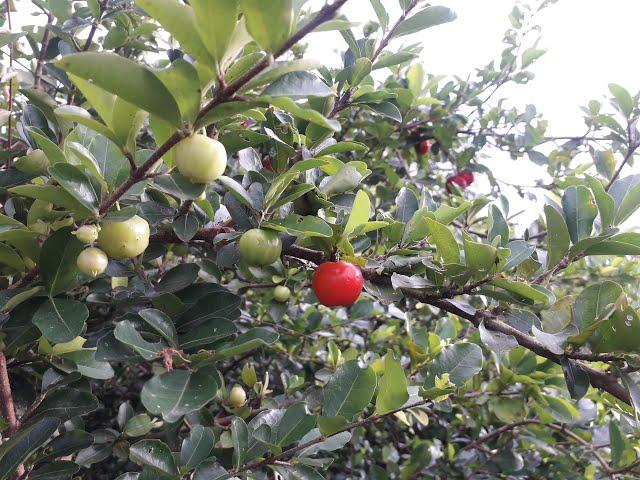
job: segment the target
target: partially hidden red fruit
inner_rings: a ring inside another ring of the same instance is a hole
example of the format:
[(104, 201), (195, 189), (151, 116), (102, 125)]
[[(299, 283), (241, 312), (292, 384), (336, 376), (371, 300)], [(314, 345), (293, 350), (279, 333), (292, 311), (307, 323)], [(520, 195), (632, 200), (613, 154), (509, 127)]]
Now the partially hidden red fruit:
[(241, 126), (246, 129), (248, 129), (250, 125), (249, 121), (245, 119), (241, 122)]
[(350, 263), (339, 261), (337, 262), (327, 262), (323, 263), (315, 270), (312, 280), (312, 288), (320, 303), (328, 307), (343, 306), (348, 307), (355, 303), (363, 289), (363, 276), (359, 267)]
[(452, 189), (451, 185), (453, 184), (457, 185), (460, 189), (464, 189), (473, 183), (474, 179), (473, 173), (469, 171), (463, 171), (451, 177), (447, 178), (445, 185), (446, 189), (448, 193), (452, 193)]
[(429, 152), (430, 148), (430, 144), (428, 140), (424, 140), (417, 144), (416, 147), (417, 152), (421, 155), (427, 155)]
[(262, 164), (264, 169), (270, 172), (274, 172), (274, 169), (271, 162), (269, 157), (265, 157), (267, 158), (263, 159)]

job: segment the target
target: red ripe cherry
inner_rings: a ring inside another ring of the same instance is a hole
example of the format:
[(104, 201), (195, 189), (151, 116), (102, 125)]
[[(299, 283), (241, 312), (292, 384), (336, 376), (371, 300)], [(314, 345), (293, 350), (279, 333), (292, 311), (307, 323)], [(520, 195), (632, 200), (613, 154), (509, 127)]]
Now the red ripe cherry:
[(249, 121), (245, 119), (245, 120), (241, 122), (241, 126), (246, 129), (248, 129), (250, 125)]
[(464, 171), (446, 179), (445, 186), (448, 193), (452, 193), (452, 184), (457, 185), (460, 189), (464, 189), (468, 187), (474, 180), (474, 176), (472, 172), (468, 171)]
[(264, 169), (270, 172), (274, 172), (276, 170), (274, 170), (269, 157), (265, 157), (267, 158), (263, 159), (262, 164)]
[(350, 263), (339, 261), (337, 262), (326, 262), (322, 264), (315, 270), (312, 280), (312, 288), (320, 303), (329, 307), (341, 306), (348, 307), (355, 303), (363, 289), (363, 276), (359, 267)]
[(429, 152), (430, 148), (430, 144), (428, 140), (423, 140), (425, 141), (422, 141), (416, 145), (416, 151), (421, 155), (427, 155)]

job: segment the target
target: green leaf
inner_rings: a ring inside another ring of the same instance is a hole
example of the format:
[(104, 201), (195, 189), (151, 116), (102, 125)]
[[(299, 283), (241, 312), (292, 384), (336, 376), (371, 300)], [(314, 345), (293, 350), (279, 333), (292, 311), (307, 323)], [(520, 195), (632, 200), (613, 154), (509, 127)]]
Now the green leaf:
[(232, 101), (223, 103), (208, 111), (203, 117), (199, 119), (194, 128), (201, 128), (222, 120), (227, 120), (235, 116), (245, 112), (253, 107), (252, 102), (238, 101)]
[(456, 13), (449, 8), (442, 6), (429, 6), (401, 22), (393, 33), (393, 37), (398, 37), (418, 32), (424, 29), (450, 22), (456, 19)]
[(117, 323), (114, 330), (114, 335), (117, 340), (130, 347), (134, 350), (146, 360), (152, 360), (160, 356), (161, 351), (167, 346), (162, 342), (151, 343), (143, 339), (141, 334), (137, 331), (133, 322), (129, 320), (124, 320)]
[(92, 82), (78, 76), (69, 73), (69, 78), (86, 98), (95, 111), (107, 126), (112, 125), (112, 115), (113, 107), (117, 97), (113, 94), (99, 87)]
[(417, 58), (417, 55), (414, 53), (405, 51), (401, 51), (396, 53), (381, 55), (372, 68), (374, 70), (385, 68), (397, 65)]
[[(618, 225), (628, 219), (640, 206), (640, 175), (633, 175), (614, 182), (608, 193), (613, 197), (616, 207), (615, 218), (613, 224)], [(619, 184), (622, 188), (618, 188)]]
[(586, 249), (586, 255), (640, 255), (640, 233), (632, 232), (618, 234), (614, 236)]
[(194, 66), (182, 59), (175, 59), (168, 68), (154, 72), (157, 76), (171, 93), (176, 101), (180, 110), (182, 119), (189, 122), (193, 122), (198, 114), (200, 107), (202, 93), (198, 73)]
[(263, 91), (263, 95), (268, 96), (272, 98), (285, 97), (295, 100), (307, 99), (310, 96), (323, 97), (334, 95), (334, 92), (318, 77), (314, 74), (307, 71), (293, 71), (282, 76), (273, 82)]
[(332, 195), (346, 192), (351, 190), (358, 186), (364, 177), (353, 165), (342, 165), (337, 173), (329, 177), (327, 181), (322, 183), (320, 187), (321, 191), (327, 195)]
[(18, 431), (0, 446), (0, 479), (4, 480), (9, 478), (15, 473), (18, 466), (30, 457), (34, 452), (48, 441), (57, 429), (60, 422), (57, 418), (49, 417), (45, 417), (32, 425)]
[(33, 316), (33, 322), (40, 330), (47, 340), (53, 343), (58, 343), (67, 342), (80, 335), (85, 325), (85, 322), (89, 315), (88, 309), (85, 304), (74, 300), (50, 298), (44, 303), (43, 303)]
[(291, 72), (302, 71), (310, 71), (315, 70), (322, 66), (322, 63), (315, 60), (302, 58), (288, 61), (275, 62), (241, 88), (244, 92), (273, 82), (282, 76)]
[(185, 333), (180, 335), (179, 340), (180, 347), (184, 349), (193, 348), (210, 344), (234, 334), (237, 329), (232, 321), (221, 318), (212, 318), (192, 327)]
[(459, 246), (452, 231), (444, 225), (428, 217), (423, 218), (429, 232), (428, 235), (429, 241), (435, 244), (437, 254), (445, 264), (456, 264), (460, 262), (460, 251)]
[(573, 308), (573, 318), (576, 325), (581, 332), (586, 330), (595, 323), (607, 317), (611, 314), (613, 306), (623, 294), (623, 290), (621, 286), (614, 282), (606, 280), (585, 288), (575, 301)]
[(372, 6), (375, 12), (381, 27), (383, 31), (387, 30), (389, 23), (389, 16), (381, 0), (370, 0)]
[(619, 85), (611, 82), (608, 86), (610, 91), (614, 97), (615, 101), (613, 102), (626, 117), (630, 117), (633, 112), (634, 106), (635, 105), (633, 99), (628, 91), (623, 87)]
[(327, 223), (319, 217), (313, 216), (301, 216), (297, 214), (291, 214), (283, 219), (265, 222), (264, 225), (274, 230), (288, 233), (291, 235), (303, 237), (322, 237), (329, 238), (333, 236), (333, 231)]
[(21, 185), (7, 189), (11, 192), (17, 195), (41, 200), (69, 210), (76, 214), (74, 219), (85, 218), (91, 214), (91, 211), (87, 209), (65, 190), (63, 188), (50, 185)]
[(182, 48), (194, 58), (206, 66), (213, 66), (215, 63), (198, 33), (198, 27), (195, 13), (191, 7), (183, 4), (177, 0), (136, 0), (135, 3), (161, 24), (163, 28), (173, 36), (180, 44)]
[(395, 359), (392, 352), (388, 352), (384, 358), (384, 369), (382, 377), (379, 382), (379, 388), (376, 403), (376, 414), (384, 414), (401, 407), (406, 403), (409, 398), (407, 389), (408, 385), (405, 373), (399, 361)]
[(547, 252), (547, 263), (546, 268), (550, 269), (557, 265), (565, 256), (568, 252), (570, 243), (570, 237), (568, 228), (565, 219), (556, 209), (549, 205), (545, 205), (544, 208), (548, 233), (547, 238), (548, 251)]
[(365, 103), (364, 105), (374, 112), (397, 122), (402, 122), (402, 114), (396, 105), (390, 102), (381, 102), (379, 103)]
[(502, 271), (507, 271), (518, 266), (531, 257), (531, 255), (536, 251), (536, 247), (527, 243), (525, 240), (515, 240), (508, 243), (506, 247), (510, 249), (510, 254), (502, 268)]
[(46, 240), (41, 249), (39, 263), (41, 277), (46, 288), (50, 295), (54, 296), (64, 291), (75, 282), (78, 272), (76, 266), (76, 258), (84, 248), (83, 244), (71, 233), (71, 229), (67, 228), (63, 228), (54, 233)]
[(95, 357), (95, 349), (80, 349), (60, 355), (61, 357), (74, 363), (76, 370), (86, 377), (99, 380), (106, 380), (112, 378), (114, 375), (114, 371), (108, 362), (97, 361)]
[(278, 341), (279, 335), (272, 330), (258, 327), (250, 330), (240, 335), (231, 343), (223, 345), (216, 353), (213, 357), (214, 360), (224, 359), (243, 354), (265, 345), (270, 345)]
[(483, 357), (482, 350), (478, 345), (469, 343), (460, 343), (443, 347), (438, 355), (429, 369), (425, 388), (432, 387), (435, 383), (435, 378), (448, 374), (450, 381), (458, 387), (481, 371), (483, 362)]
[(293, 0), (273, 0), (266, 2), (259, 0), (239, 0), (240, 6), (246, 18), (246, 26), (249, 33), (260, 47), (269, 53), (275, 53), (285, 42), (290, 36), (293, 29), (294, 17)]
[(254, 209), (253, 201), (247, 192), (242, 185), (232, 178), (225, 176), (221, 176), (218, 180), (239, 202), (243, 204), (250, 209)]
[[(67, 72), (87, 80), (99, 87), (120, 97), (146, 111), (161, 118), (176, 127), (180, 126), (181, 119), (179, 106), (171, 94), (160, 80), (154, 73), (137, 63), (118, 55), (110, 53), (83, 52), (67, 55), (56, 62), (57, 66)], [(151, 3), (160, 3), (155, 0)]]
[(302, 439), (311, 429), (315, 427), (316, 421), (316, 416), (309, 413), (306, 403), (298, 402), (287, 408), (279, 422), (272, 428), (271, 437), (271, 441), (277, 446), (285, 447)]
[(489, 222), (488, 239), (491, 243), (496, 237), (500, 236), (500, 245), (505, 246), (509, 241), (509, 226), (500, 209), (496, 205), (491, 205), (489, 211)]
[(65, 422), (69, 419), (87, 414), (96, 410), (100, 405), (97, 398), (89, 392), (73, 388), (61, 387), (47, 392), (43, 400), (32, 413), (30, 421), (41, 418), (50, 417), (57, 417), (61, 422)]
[(80, 468), (81, 466), (71, 461), (55, 461), (55, 462), (44, 464), (31, 471), (28, 477), (32, 480), (59, 480), (71, 478)]
[(160, 310), (149, 308), (150, 309), (145, 309), (138, 312), (139, 316), (168, 342), (172, 347), (177, 348), (178, 344), (178, 336), (174, 325), (170, 317)]
[(183, 176), (177, 171), (173, 171), (168, 175), (163, 175), (159, 176), (154, 179), (154, 186), (163, 192), (176, 197), (182, 200), (193, 200), (201, 195), (206, 189), (206, 184), (198, 184), (190, 182), (187, 178)]
[(95, 214), (97, 214), (100, 201), (100, 192), (96, 190), (89, 178), (82, 170), (68, 163), (57, 163), (48, 168), (52, 177), (72, 196), (83, 206)]
[(369, 404), (373, 396), (377, 382), (375, 373), (371, 367), (360, 368), (356, 360), (349, 360), (341, 365), (331, 377), (324, 389), (324, 395), (322, 413), (323, 417), (335, 417), (340, 416), (350, 420), (356, 415), (362, 412)]
[(537, 59), (546, 53), (547, 49), (541, 49), (532, 47), (522, 52), (522, 68), (525, 69), (533, 63)]
[(35, 142), (38, 148), (40, 148), (45, 154), (51, 164), (61, 163), (66, 163), (67, 161), (63, 151), (54, 143), (48, 138), (42, 135), (32, 128), (27, 128), (29, 135)]
[(490, 284), (501, 288), (530, 301), (535, 304), (547, 304), (550, 300), (550, 298), (542, 292), (525, 283), (506, 279), (495, 279)]
[(298, 174), (297, 171), (293, 173), (287, 173), (280, 175), (274, 180), (269, 188), (266, 193), (264, 199), (264, 210), (269, 211), (274, 204), (278, 200), (285, 190)]
[(195, 283), (200, 269), (198, 265), (193, 263), (184, 263), (175, 266), (164, 274), (156, 287), (156, 291), (163, 293), (172, 293), (177, 292)]
[(296, 103), (291, 99), (287, 97), (279, 97), (261, 96), (256, 98), (256, 100), (265, 102), (276, 107), (286, 111), (301, 119), (306, 120), (314, 124), (332, 131), (340, 131), (341, 127), (340, 123), (336, 120), (327, 118), (317, 111), (309, 108), (302, 107)]
[(138, 464), (149, 468), (159, 474), (164, 474), (174, 478), (178, 478), (178, 471), (171, 451), (166, 444), (159, 440), (141, 440), (130, 447), (129, 452), (129, 456), (130, 460)]
[(192, 212), (187, 212), (186, 214), (176, 217), (173, 221), (172, 228), (178, 238), (183, 242), (189, 242), (196, 234), (200, 225), (197, 216)]
[(341, 153), (353, 151), (357, 153), (362, 153), (367, 152), (368, 148), (365, 144), (357, 142), (351, 141), (341, 141), (327, 146), (323, 146), (320, 150), (315, 152), (315, 157), (321, 157), (327, 155), (332, 155), (337, 153)]
[(583, 239), (590, 236), (593, 228), (593, 223), (597, 214), (597, 208), (590, 191), (586, 186), (571, 186), (565, 190), (562, 200), (562, 205), (570, 237), (574, 244)]
[(472, 203), (464, 200), (461, 204), (456, 207), (452, 207), (448, 205), (444, 204), (440, 205), (434, 213), (434, 218), (439, 222), (445, 225), (447, 225), (455, 219), (470, 209), (473, 205)]
[(371, 204), (368, 194), (363, 190), (359, 190), (356, 195), (346, 224), (343, 231), (343, 237), (347, 238), (361, 225), (367, 223), (371, 213)]
[[(120, 145), (120, 141), (118, 138), (110, 128), (98, 121), (92, 118), (89, 112), (80, 107), (71, 105), (67, 105), (56, 108), (55, 113), (58, 116), (66, 120), (78, 123), (85, 126), (90, 129), (107, 137)], [(64, 154), (60, 151), (60, 155), (64, 156)], [(58, 147), (51, 142), (57, 149)]]
[(194, 425), (188, 437), (183, 440), (180, 453), (180, 462), (181, 466), (190, 469), (194, 468), (207, 458), (214, 446), (215, 438), (214, 432), (209, 428), (199, 425)]
[(149, 433), (153, 429), (153, 424), (150, 417), (146, 414), (139, 414), (129, 419), (124, 426), (123, 431), (127, 436), (132, 437), (136, 437), (143, 436)]
[(231, 432), (234, 451), (233, 457), (235, 467), (238, 468), (244, 463), (247, 452), (249, 448), (248, 443), (249, 432), (246, 424), (242, 418), (235, 416), (231, 424)]
[(193, 9), (198, 32), (201, 40), (213, 60), (219, 64), (223, 58), (227, 50), (237, 22), (237, 0), (191, 0), (189, 3)]
[(181, 417), (202, 407), (214, 398), (219, 388), (215, 372), (206, 372), (202, 370), (190, 373), (184, 370), (175, 370), (152, 378), (142, 387), (141, 400), (146, 409), (151, 413), (162, 416), (165, 421), (172, 423), (178, 421)]
[(586, 176), (587, 183), (588, 183), (595, 198), (600, 217), (601, 225), (601, 231), (604, 231), (613, 224), (615, 209), (615, 204), (613, 199), (605, 190), (601, 182), (594, 177)]
[(497, 249), (491, 245), (471, 241), (470, 239), (465, 237), (463, 241), (465, 256), (465, 261), (467, 266), (474, 274), (475, 278), (481, 278), (487, 276), (495, 267), (497, 259)]

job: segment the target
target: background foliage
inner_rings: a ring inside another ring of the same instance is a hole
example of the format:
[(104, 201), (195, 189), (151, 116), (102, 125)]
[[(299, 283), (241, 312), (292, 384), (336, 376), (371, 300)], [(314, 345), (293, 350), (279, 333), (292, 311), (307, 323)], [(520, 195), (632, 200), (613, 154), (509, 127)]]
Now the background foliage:
[[(526, 84), (542, 51), (534, 15), (553, 1), (532, 2), (513, 7), (500, 56), (463, 79), (433, 76), (417, 61), (420, 44), (406, 44), (406, 36), (456, 19), (451, 9), (415, 0), (400, 0), (402, 16), (391, 19), (385, 8), (389, 0), (370, 0), (377, 17), (364, 25), (352, 25), (338, 10), (348, 0), (335, 0), (314, 12), (301, 0), (86, 0), (31, 0), (47, 18), (46, 26), (11, 30), (12, 0), (5, 0), (0, 20), (2, 67), (0, 214), (0, 379), (2, 406), (0, 478), (69, 479), (371, 478), (636, 478), (638, 470), (638, 354), (640, 346), (636, 255), (640, 253), (640, 235), (624, 227), (640, 205), (640, 176), (623, 174), (640, 147), (639, 96), (611, 83), (608, 102), (590, 101), (584, 108), (585, 133), (572, 137), (547, 137), (546, 122), (533, 104), (520, 111), (499, 97), (504, 84)], [(105, 274), (92, 279), (78, 272), (75, 259), (84, 247), (72, 233), (80, 225), (126, 221), (138, 214), (152, 229), (149, 248), (133, 260), (110, 261)], [(544, 214), (516, 239), (517, 214), (480, 158), (506, 150), (514, 161), (545, 165), (551, 177)], [(361, 266), (366, 290), (350, 309), (319, 306), (309, 286), (313, 267), (336, 256)], [(230, 157), (225, 175), (211, 184), (193, 184), (175, 170), (175, 145), (197, 130), (221, 141)], [(280, 231), (284, 246), (281, 259), (266, 267), (249, 267), (237, 254), (240, 234), (257, 226)], [(330, 30), (344, 44), (343, 67), (334, 70), (304, 56), (307, 33)], [(490, 181), (486, 191), (455, 180), (459, 174)], [(243, 385), (248, 400), (234, 406), (228, 395), (233, 385)], [(294, 294), (286, 303), (272, 299), (275, 285), (286, 285)]]

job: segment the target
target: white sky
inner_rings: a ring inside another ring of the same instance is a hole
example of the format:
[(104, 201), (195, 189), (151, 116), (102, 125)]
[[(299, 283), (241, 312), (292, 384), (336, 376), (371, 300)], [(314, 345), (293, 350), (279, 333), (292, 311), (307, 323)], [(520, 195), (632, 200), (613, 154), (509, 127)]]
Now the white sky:
[[(507, 87), (498, 96), (507, 97), (514, 106), (523, 107), (529, 103), (533, 103), (549, 122), (548, 135), (580, 135), (586, 131), (579, 108), (592, 99), (603, 100), (608, 91), (607, 85), (612, 82), (624, 85), (633, 96), (640, 88), (640, 70), (635, 52), (640, 42), (636, 21), (640, 18), (640, 0), (560, 0), (539, 14), (538, 23), (542, 28), (542, 38), (539, 47), (549, 50), (530, 69), (537, 77), (526, 85)], [(390, 47), (397, 49), (404, 43), (424, 42), (422, 60), (427, 72), (435, 74), (455, 74), (465, 77), (475, 69), (498, 57), (504, 46), (501, 41), (503, 33), (509, 26), (508, 15), (517, 0), (442, 0), (431, 3), (445, 5), (456, 11), (458, 18), (454, 22), (429, 29), (415, 35), (395, 40)], [(543, 169), (524, 160), (515, 162), (498, 153), (483, 161), (499, 179), (515, 184), (530, 185), (538, 178), (545, 176)], [(536, 206), (519, 198), (514, 189), (505, 186), (502, 191), (510, 198), (512, 212), (528, 210), (520, 219), (519, 232), (537, 217), (542, 208), (545, 191), (535, 190), (539, 200)], [(321, 59), (332, 58), (331, 65), (337, 58), (333, 51), (345, 49), (342, 38), (328, 33), (320, 33), (315, 36), (325, 41), (311, 42), (310, 54)], [(349, 0), (342, 11), (351, 21), (363, 23), (376, 17), (369, 0)], [(381, 0), (390, 13), (392, 23), (400, 14), (398, 0)], [(621, 176), (640, 172), (640, 161), (635, 166), (626, 168)], [(636, 215), (627, 224), (640, 224), (640, 215)], [(480, 180), (478, 191), (486, 191), (487, 184)], [(311, 0), (317, 6), (324, 4), (323, 0)]]

